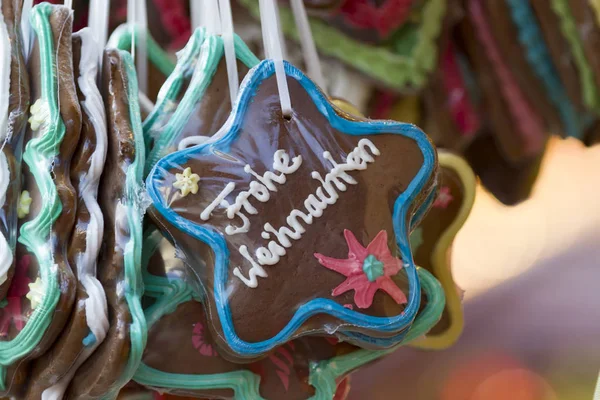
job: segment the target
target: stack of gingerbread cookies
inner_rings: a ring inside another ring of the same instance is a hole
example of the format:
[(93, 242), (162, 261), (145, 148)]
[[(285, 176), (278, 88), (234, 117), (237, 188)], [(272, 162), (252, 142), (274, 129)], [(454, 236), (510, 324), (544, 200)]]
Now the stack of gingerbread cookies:
[[(21, 0), (1, 0), (0, 49), (4, 54), (0, 72), (0, 134), (4, 134), (0, 165), (1, 221), (0, 264), (0, 396), (22, 399), (115, 399), (151, 392), (205, 399), (345, 399), (350, 387), (349, 374), (405, 345), (437, 350), (452, 345), (462, 330), (461, 292), (452, 279), (449, 256), (453, 238), (468, 217), (474, 198), (475, 176), (463, 158), (436, 148), (424, 132), (410, 123), (366, 119), (342, 100), (333, 101), (302, 71), (286, 61), (258, 58), (240, 37), (200, 27), (192, 33), (171, 69), (160, 55), (152, 59), (164, 69), (164, 80), (153, 105), (142, 111), (135, 62), (126, 48), (140, 32), (129, 25), (117, 29), (105, 48), (90, 27), (73, 32), (73, 11), (65, 5), (36, 4), (23, 19)], [(288, 93), (290, 109), (281, 101)]]

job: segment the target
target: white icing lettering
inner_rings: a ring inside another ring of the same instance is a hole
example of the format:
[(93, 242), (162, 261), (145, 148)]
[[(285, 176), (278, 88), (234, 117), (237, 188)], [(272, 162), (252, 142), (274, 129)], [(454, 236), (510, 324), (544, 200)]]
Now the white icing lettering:
[[(248, 286), (254, 288), (258, 286), (257, 276), (267, 277), (267, 273), (262, 266), (277, 264), (286, 253), (286, 248), (292, 247), (292, 240), (299, 241), (306, 230), (302, 223), (311, 225), (315, 218), (321, 217), (328, 206), (336, 203), (339, 198), (338, 190), (342, 192), (347, 191), (347, 185), (355, 185), (359, 183), (347, 172), (367, 169), (367, 163), (373, 163), (380, 152), (374, 144), (368, 139), (361, 139), (355, 149), (347, 155), (345, 163), (339, 164), (335, 161), (329, 152), (324, 152), (323, 157), (331, 163), (333, 167), (323, 179), (320, 173), (313, 171), (311, 177), (320, 182), (321, 186), (306, 198), (303, 203), (305, 211), (294, 209), (286, 218), (287, 225), (277, 229), (267, 222), (261, 235), (266, 240), (270, 239), (273, 234), (276, 240), (269, 240), (267, 247), (260, 247), (255, 251), (256, 261), (251, 257), (246, 246), (239, 246), (239, 253), (250, 262), (249, 279), (243, 276), (239, 267), (234, 268), (233, 274), (238, 277)], [(274, 156), (273, 168), (283, 173), (279, 177), (295, 172), (301, 163), (299, 156), (292, 159), (291, 163), (288, 155), (281, 149)], [(259, 176), (252, 171), (253, 176), (262, 182), (262, 186), (271, 189), (272, 182), (263, 181)]]

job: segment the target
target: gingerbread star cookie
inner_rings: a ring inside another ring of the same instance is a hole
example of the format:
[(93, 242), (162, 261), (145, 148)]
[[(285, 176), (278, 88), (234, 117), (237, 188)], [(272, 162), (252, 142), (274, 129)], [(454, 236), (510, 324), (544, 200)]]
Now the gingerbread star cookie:
[(397, 335), (407, 330), (420, 305), (420, 286), (407, 238), (415, 212), (424, 212), (429, 205), (426, 200), (435, 189), (437, 162), (435, 150), (426, 135), (412, 124), (361, 120), (337, 112), (312, 81), (289, 63), (284, 65), (294, 110), (290, 119), (282, 117), (273, 61), (264, 61), (248, 73), (235, 107), (225, 125), (208, 142), (169, 155), (159, 161), (148, 177), (147, 186), (154, 208), (150, 211), (165, 233), (181, 249), (185, 259), (200, 279), (206, 295), (210, 326), (223, 355), (232, 359), (252, 360), (305, 333), (335, 333), (344, 338), (355, 335), (361, 341), (384, 336), (388, 347), (401, 340)]

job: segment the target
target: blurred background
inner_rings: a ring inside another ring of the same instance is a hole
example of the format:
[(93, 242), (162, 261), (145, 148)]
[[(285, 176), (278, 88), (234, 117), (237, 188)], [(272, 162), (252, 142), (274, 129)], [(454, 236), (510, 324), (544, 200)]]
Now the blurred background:
[(404, 348), (387, 358), (354, 374), (349, 399), (387, 399), (494, 400), (499, 399), (530, 400), (563, 399), (567, 400), (592, 399), (600, 364), (598, 341), (600, 330), (600, 309), (598, 305), (598, 283), (600, 279), (600, 216), (598, 210), (600, 192), (595, 175), (600, 167), (600, 146), (586, 148), (576, 140), (552, 140), (544, 158), (540, 174), (530, 199), (516, 206), (505, 207), (479, 186), (473, 211), (457, 238), (453, 250), (453, 272), (458, 285), (465, 290), (465, 330), (458, 343), (448, 350), (432, 352)]

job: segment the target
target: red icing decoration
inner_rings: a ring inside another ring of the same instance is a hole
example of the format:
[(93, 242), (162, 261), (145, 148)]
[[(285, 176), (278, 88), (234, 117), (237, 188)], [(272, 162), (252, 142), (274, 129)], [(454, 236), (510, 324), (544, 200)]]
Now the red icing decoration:
[(379, 7), (373, 4), (372, 0), (346, 0), (342, 5), (340, 11), (344, 16), (346, 21), (358, 28), (365, 29), (375, 29), (381, 37), (386, 37), (404, 23), (410, 14), (413, 0), (385, 0), (383, 4)]
[(158, 10), (162, 23), (172, 40), (169, 47), (177, 49), (184, 46), (191, 34), (191, 23), (182, 0), (154, 0), (154, 4)]
[(294, 363), (294, 360), (292, 354), (295, 348), (293, 342), (289, 342), (284, 345), (276, 349), (274, 353), (270, 354), (267, 359), (254, 363), (249, 366), (250, 370), (261, 377), (261, 381), (264, 385), (267, 379), (266, 369), (264, 364), (268, 359), (276, 368), (276, 373), (280, 380), (286, 392), (289, 390), (289, 378), (291, 374)]
[(458, 64), (453, 45), (449, 44), (442, 55), (440, 69), (442, 71), (444, 87), (448, 96), (448, 105), (451, 114), (462, 135), (466, 136), (472, 136), (480, 129), (480, 121), (470, 101), (464, 80)]
[(19, 332), (24, 328), (25, 321), (22, 315), (22, 308), (21, 301), (22, 297), (26, 296), (29, 291), (29, 284), (31, 281), (27, 275), (31, 259), (29, 255), (24, 255), (18, 263), (12, 282), (7, 295), (7, 304), (0, 311), (0, 337), (6, 337), (10, 328), (11, 321)]
[(433, 207), (446, 209), (448, 205), (452, 202), (453, 198), (453, 197), (450, 192), (450, 188), (447, 186), (443, 186), (440, 190), (439, 194), (434, 202)]
[[(525, 141), (524, 145), (526, 152), (530, 155), (534, 155), (538, 153), (544, 145), (544, 131), (542, 123), (538, 116), (528, 102), (516, 81), (509, 68), (504, 62), (496, 43), (491, 33), (488, 29), (480, 0), (471, 0), (469, 7), (469, 11), (477, 31), (477, 33), (485, 49), (487, 55), (494, 66), (494, 71), (500, 83), (500, 87), (515, 122)], [(509, 125), (506, 129), (511, 129)]]
[(194, 326), (193, 330), (192, 343), (195, 349), (197, 349), (200, 354), (207, 357), (214, 357), (219, 355), (214, 348), (210, 343), (205, 343), (205, 329), (202, 323), (198, 321)]
[[(385, 230), (380, 231), (370, 244), (365, 248), (361, 245), (351, 231), (344, 229), (344, 234), (349, 250), (347, 259), (335, 259), (318, 253), (314, 254), (320, 264), (347, 277), (348, 278), (331, 292), (334, 297), (351, 290), (355, 291), (354, 301), (359, 308), (367, 308), (371, 306), (376, 291), (381, 289), (390, 295), (399, 305), (407, 302), (406, 296), (391, 278), (399, 272), (402, 267), (402, 261), (392, 255), (388, 247), (388, 236)], [(363, 262), (369, 255), (373, 255), (384, 264), (384, 274), (371, 283), (363, 271)]]

